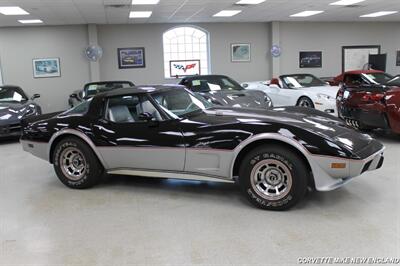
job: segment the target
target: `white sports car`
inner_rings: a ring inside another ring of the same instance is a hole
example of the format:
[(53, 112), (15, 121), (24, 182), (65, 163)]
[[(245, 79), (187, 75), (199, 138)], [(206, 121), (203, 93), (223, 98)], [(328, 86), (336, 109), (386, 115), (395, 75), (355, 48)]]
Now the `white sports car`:
[(271, 79), (270, 81), (264, 81), (246, 82), (242, 83), (242, 86), (247, 89), (263, 91), (269, 95), (275, 107), (280, 106), (300, 106), (313, 108), (337, 116), (336, 97), (339, 87), (335, 86), (330, 86), (320, 79), (310, 74), (293, 74), (291, 75), (283, 75), (278, 78)]

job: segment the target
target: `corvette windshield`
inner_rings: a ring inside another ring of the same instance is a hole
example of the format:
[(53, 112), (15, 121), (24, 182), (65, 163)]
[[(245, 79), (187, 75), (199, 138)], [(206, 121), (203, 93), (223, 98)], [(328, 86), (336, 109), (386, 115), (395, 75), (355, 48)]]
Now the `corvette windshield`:
[(18, 103), (22, 102), (27, 101), (27, 97), (26, 96), (20, 88), (16, 87), (0, 87), (0, 102), (16, 102)]
[(388, 82), (387, 83), (388, 86), (400, 86), (400, 75), (399, 75), (397, 76), (396, 76)]
[(182, 117), (188, 114), (196, 111), (208, 109), (213, 106), (211, 104), (200, 96), (190, 93), (183, 89), (173, 89), (175, 90), (170, 90), (152, 93), (151, 95), (155, 101), (159, 104), (162, 109), (173, 117)]
[(298, 88), (311, 87), (324, 86), (328, 86), (325, 82), (318, 78), (312, 75), (306, 74), (300, 74), (298, 75), (282, 76), (281, 78), (284, 82), (289, 88)]
[(85, 90), (84, 88), (85, 94), (84, 99), (90, 98), (94, 96), (99, 93), (115, 89), (131, 87), (134, 85), (128, 82), (105, 82), (103, 83), (95, 83), (86, 85)]
[(390, 81), (394, 78), (388, 74), (384, 73), (367, 73), (369, 74), (363, 73), (363, 77), (367, 79), (371, 84), (384, 85), (385, 85)]
[(193, 79), (188, 83), (192, 83), (189, 86), (190, 89), (195, 92), (207, 92), (214, 91), (227, 90), (240, 91), (245, 89), (239, 84), (235, 81), (227, 77), (221, 76), (210, 76), (208, 77), (200, 77), (197, 79)]

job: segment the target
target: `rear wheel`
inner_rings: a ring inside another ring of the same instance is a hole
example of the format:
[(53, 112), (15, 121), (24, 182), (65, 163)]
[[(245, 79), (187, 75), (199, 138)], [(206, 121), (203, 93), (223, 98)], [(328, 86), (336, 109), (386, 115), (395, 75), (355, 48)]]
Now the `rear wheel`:
[(81, 189), (92, 187), (101, 181), (104, 170), (98, 159), (91, 149), (86, 143), (79, 139), (74, 137), (69, 137), (60, 141), (55, 148), (53, 158), (55, 172), (62, 183), (70, 188)]
[(299, 98), (299, 99), (297, 103), (297, 106), (312, 108), (315, 108), (313, 103), (311, 99), (307, 97), (303, 97)]
[(271, 210), (285, 210), (290, 208), (300, 201), (304, 196), (307, 189), (309, 173), (303, 159), (290, 149), (275, 144), (273, 145), (264, 145), (248, 153), (245, 157), (240, 168), (239, 177), (239, 184), (243, 193), (244, 193), (250, 202), (259, 208)]

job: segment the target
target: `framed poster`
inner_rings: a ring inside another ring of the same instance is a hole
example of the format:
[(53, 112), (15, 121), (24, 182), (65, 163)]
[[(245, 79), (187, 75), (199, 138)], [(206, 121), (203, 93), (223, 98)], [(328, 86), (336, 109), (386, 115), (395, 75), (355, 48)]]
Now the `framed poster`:
[(302, 68), (321, 68), (322, 66), (322, 52), (320, 51), (303, 51), (299, 52), (299, 67)]
[(250, 44), (231, 44), (231, 61), (234, 62), (250, 62), (251, 60), (251, 48)]
[(342, 72), (353, 70), (360, 70), (365, 68), (369, 63), (369, 55), (371, 54), (375, 55), (380, 54), (381, 46), (379, 45), (365, 45), (361, 46), (342, 46)]
[(42, 78), (59, 77), (61, 76), (60, 63), (60, 59), (58, 58), (43, 58), (39, 59), (33, 59), (33, 77), (36, 78)]
[(200, 75), (201, 70), (200, 65), (200, 60), (171, 60), (170, 63), (170, 76), (173, 78), (177, 78), (194, 75)]
[(145, 68), (145, 48), (143, 47), (138, 47), (134, 48), (118, 48), (118, 63), (119, 69), (140, 68)]
[(396, 54), (396, 66), (400, 66), (400, 51), (397, 51)]

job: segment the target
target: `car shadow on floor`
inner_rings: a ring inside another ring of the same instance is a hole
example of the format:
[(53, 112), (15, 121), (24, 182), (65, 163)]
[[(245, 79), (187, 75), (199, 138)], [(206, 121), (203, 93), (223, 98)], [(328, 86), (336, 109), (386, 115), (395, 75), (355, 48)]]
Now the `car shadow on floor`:
[[(167, 195), (167, 197), (194, 199), (195, 198), (200, 201), (204, 200), (223, 203), (240, 204), (243, 206), (254, 207), (245, 197), (241, 192), (238, 184), (232, 183), (204, 181), (182, 180), (177, 179), (155, 178), (114, 175), (108, 175), (104, 183), (99, 186), (102, 188), (123, 191), (131, 191), (131, 189), (138, 191), (156, 195)], [(310, 205), (319, 208), (334, 208), (345, 205), (347, 200), (348, 201), (355, 197), (345, 187), (334, 191), (326, 192), (308, 191), (303, 200), (292, 209), (299, 210), (310, 208)]]
[(0, 137), (0, 145), (14, 144), (19, 142), (19, 137)]

